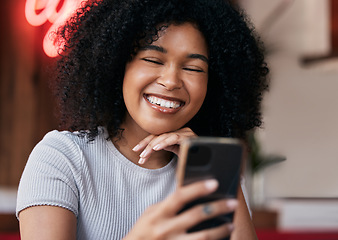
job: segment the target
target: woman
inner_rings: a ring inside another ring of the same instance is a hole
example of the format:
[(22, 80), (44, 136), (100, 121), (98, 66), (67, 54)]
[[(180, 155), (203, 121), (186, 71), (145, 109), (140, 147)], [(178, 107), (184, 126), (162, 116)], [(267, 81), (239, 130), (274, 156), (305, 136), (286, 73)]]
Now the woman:
[[(233, 229), (232, 239), (255, 239), (255, 235), (241, 189), (238, 200), (223, 200), (210, 203), (206, 206), (201, 205), (183, 213), (177, 213), (186, 204), (217, 189), (218, 183), (214, 180), (201, 182), (177, 189), (175, 183), (176, 156), (182, 140), (198, 135), (221, 136), (244, 138), (247, 131), (261, 124), (259, 108), (263, 91), (266, 87), (267, 70), (262, 53), (253, 33), (244, 20), (243, 16), (228, 3), (220, 0), (118, 0), (89, 1), (59, 32), (59, 41), (65, 44), (58, 66), (59, 73), (55, 88), (60, 104), (62, 125), (67, 131), (55, 131), (48, 133), (31, 154), (21, 180), (18, 195), (17, 213), (19, 218), (22, 239), (219, 239), (227, 237)], [(236, 211), (234, 223), (192, 233), (187, 233), (188, 229), (200, 222), (232, 211)]]

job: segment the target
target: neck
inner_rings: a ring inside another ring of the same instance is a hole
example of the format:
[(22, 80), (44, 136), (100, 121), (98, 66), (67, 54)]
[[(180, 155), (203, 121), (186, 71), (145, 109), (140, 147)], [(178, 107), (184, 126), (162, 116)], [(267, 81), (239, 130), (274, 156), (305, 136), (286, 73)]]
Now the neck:
[(129, 124), (128, 125), (129, 121), (127, 116), (126, 119), (121, 125), (121, 129), (124, 129), (121, 135), (121, 138), (113, 138), (113, 143), (120, 152), (123, 155), (129, 160), (134, 163), (144, 168), (152, 169), (156, 169), (161, 168), (168, 164), (172, 157), (172, 153), (164, 150), (160, 151), (153, 152), (148, 160), (142, 165), (138, 164), (139, 156), (143, 149), (139, 152), (134, 152), (132, 149), (141, 141), (145, 138), (150, 135), (148, 132), (146, 132), (138, 126), (134, 124)]

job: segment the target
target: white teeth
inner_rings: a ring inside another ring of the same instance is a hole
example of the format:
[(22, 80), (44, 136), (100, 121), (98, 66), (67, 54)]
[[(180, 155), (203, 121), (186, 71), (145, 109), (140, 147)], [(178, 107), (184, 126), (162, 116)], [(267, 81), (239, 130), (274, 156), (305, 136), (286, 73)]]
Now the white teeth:
[(147, 99), (150, 103), (158, 105), (162, 107), (168, 108), (172, 108), (176, 109), (176, 108), (180, 107), (180, 103), (179, 103), (175, 101), (171, 101), (163, 99), (158, 98), (153, 96), (147, 96)]

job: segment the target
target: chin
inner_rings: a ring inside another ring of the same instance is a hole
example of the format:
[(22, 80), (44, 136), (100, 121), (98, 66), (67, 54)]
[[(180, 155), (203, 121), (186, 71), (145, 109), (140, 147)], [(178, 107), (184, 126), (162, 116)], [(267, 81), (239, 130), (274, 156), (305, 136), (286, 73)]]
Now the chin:
[(155, 135), (161, 135), (161, 134), (175, 131), (181, 128), (182, 127), (166, 127), (153, 125), (151, 126), (150, 126), (144, 129), (150, 134)]

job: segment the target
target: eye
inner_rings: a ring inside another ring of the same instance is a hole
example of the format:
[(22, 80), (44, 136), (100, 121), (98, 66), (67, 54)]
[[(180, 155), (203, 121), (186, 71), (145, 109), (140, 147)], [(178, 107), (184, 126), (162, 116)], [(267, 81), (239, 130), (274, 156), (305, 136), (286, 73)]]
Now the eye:
[(154, 59), (146, 58), (141, 58), (141, 60), (151, 63), (159, 65), (163, 65), (163, 63), (158, 60)]
[(199, 72), (204, 73), (205, 71), (201, 69), (194, 68), (188, 67), (184, 67), (183, 70), (195, 72)]

